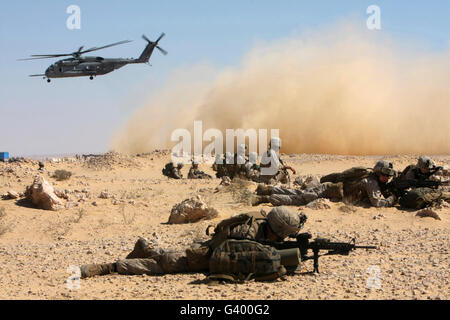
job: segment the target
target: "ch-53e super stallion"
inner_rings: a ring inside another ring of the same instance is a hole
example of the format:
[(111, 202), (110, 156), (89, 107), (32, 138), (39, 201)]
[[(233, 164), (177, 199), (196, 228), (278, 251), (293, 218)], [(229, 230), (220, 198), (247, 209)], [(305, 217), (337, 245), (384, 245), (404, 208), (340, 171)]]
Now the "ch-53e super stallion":
[(30, 77), (42, 77), (50, 82), (52, 78), (80, 77), (85, 76), (89, 76), (92, 81), (95, 76), (107, 74), (128, 64), (144, 63), (148, 63), (155, 47), (165, 55), (168, 53), (157, 44), (165, 35), (163, 32), (155, 42), (150, 41), (144, 34), (142, 38), (148, 42), (148, 43), (138, 59), (117, 58), (105, 58), (97, 56), (82, 56), (83, 54), (94, 51), (130, 42), (130, 40), (126, 40), (100, 47), (94, 47), (83, 51), (83, 46), (79, 48), (76, 52), (65, 54), (30, 55), (33, 58), (21, 59), (18, 60), (29, 60), (53, 58), (67, 56), (73, 56), (70, 58), (59, 60), (48, 67), (44, 74), (38, 74), (30, 75)]

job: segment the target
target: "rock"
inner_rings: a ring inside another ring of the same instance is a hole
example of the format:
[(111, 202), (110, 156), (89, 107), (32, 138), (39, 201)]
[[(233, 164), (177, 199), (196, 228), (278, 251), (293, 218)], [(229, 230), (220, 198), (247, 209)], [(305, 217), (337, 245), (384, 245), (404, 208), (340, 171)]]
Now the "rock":
[(19, 198), (19, 194), (16, 192), (12, 190), (9, 190), (6, 194), (2, 195), (2, 197), (4, 200), (8, 200), (17, 199)]
[(441, 220), (441, 218), (439, 216), (434, 210), (430, 209), (422, 209), (416, 213), (416, 216), (423, 217), (431, 217), (437, 220)]
[(111, 194), (106, 191), (102, 191), (99, 196), (99, 198), (104, 199), (114, 198), (114, 195)]
[(68, 194), (64, 191), (56, 189), (54, 191), (56, 195), (60, 198), (67, 200), (69, 199), (69, 198)]
[(62, 202), (54, 192), (53, 188), (41, 175), (37, 175), (34, 180), (33, 184), (26, 189), (25, 195), (27, 199), (37, 207), (46, 210), (51, 210), (55, 211), (61, 208), (63, 204)]
[(331, 209), (330, 201), (327, 199), (323, 198), (319, 198), (307, 204), (306, 207), (314, 210), (318, 210)]
[(171, 224), (177, 224), (195, 222), (205, 219), (212, 219), (218, 216), (218, 211), (215, 209), (210, 207), (203, 201), (199, 195), (197, 196), (183, 201), (172, 208), (168, 223)]
[(95, 201), (93, 201), (92, 204), (94, 206), (98, 206), (97, 202)]

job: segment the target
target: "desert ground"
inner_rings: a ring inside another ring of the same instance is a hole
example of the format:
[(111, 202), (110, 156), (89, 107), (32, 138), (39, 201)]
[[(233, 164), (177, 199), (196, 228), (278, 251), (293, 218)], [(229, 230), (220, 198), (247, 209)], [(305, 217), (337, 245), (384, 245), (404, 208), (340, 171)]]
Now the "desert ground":
[[(170, 158), (168, 151), (155, 151), (144, 155), (129, 156), (111, 153), (99, 157), (44, 160), (45, 172), (38, 172), (38, 162), (34, 160), (0, 164), (0, 195), (12, 190), (21, 193), (32, 183), (35, 175), (40, 174), (58, 190), (65, 190), (64, 208), (53, 211), (32, 208), (19, 199), (0, 200), (0, 299), (254, 299), (258, 300), (281, 299), (450, 299), (450, 293), (450, 245), (450, 208), (445, 206), (435, 209), (441, 219), (416, 216), (416, 211), (406, 211), (395, 208), (373, 208), (355, 207), (345, 211), (343, 202), (331, 203), (331, 209), (316, 210), (304, 207), (298, 207), (309, 216), (304, 229), (316, 236), (328, 237), (336, 241), (350, 241), (353, 237), (360, 245), (377, 245), (379, 250), (356, 250), (345, 256), (325, 256), (320, 259), (320, 274), (312, 274), (312, 260), (302, 263), (302, 272), (273, 282), (248, 282), (241, 284), (227, 284), (209, 285), (202, 282), (206, 274), (197, 273), (156, 276), (124, 276), (116, 274), (85, 279), (77, 283), (69, 279), (74, 273), (70, 267), (90, 263), (107, 263), (125, 257), (132, 249), (139, 236), (145, 237), (160, 247), (181, 250), (197, 239), (207, 239), (205, 232), (206, 227), (234, 214), (256, 210), (228, 189), (214, 192), (221, 180), (169, 180), (160, 173)], [(372, 167), (378, 159), (389, 159), (399, 169), (416, 162), (417, 156), (345, 156), (294, 154), (282, 156), (286, 163), (296, 169), (298, 176), (311, 174), (319, 176), (357, 166)], [(209, 205), (218, 210), (219, 216), (213, 219), (184, 224), (167, 224), (173, 206), (194, 195), (200, 195)], [(58, 169), (68, 170), (73, 174), (68, 180), (56, 181), (51, 174)], [(450, 165), (450, 156), (434, 156), (437, 165)], [(210, 174), (214, 174), (209, 165), (204, 164), (199, 167)], [(257, 209), (270, 210), (271, 205), (259, 205)], [(189, 166), (185, 166), (182, 172), (186, 178)], [(249, 187), (250, 192), (257, 187), (253, 182)]]

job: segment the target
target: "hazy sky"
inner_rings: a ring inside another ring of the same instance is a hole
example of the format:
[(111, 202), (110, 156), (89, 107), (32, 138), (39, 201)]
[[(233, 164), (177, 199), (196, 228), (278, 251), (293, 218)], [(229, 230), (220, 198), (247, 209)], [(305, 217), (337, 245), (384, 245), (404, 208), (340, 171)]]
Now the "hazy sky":
[[(258, 43), (292, 36), (303, 31), (330, 26), (340, 21), (349, 20), (360, 22), (362, 28), (366, 28), (366, 10), (369, 5), (378, 5), (381, 10), (381, 30), (372, 32), (387, 33), (395, 41), (417, 44), (416, 50), (442, 50), (448, 47), (450, 38), (450, 1), (444, 0), (439, 1), (323, 0), (311, 1), (289, 0), (273, 1), (257, 0), (199, 1), (154, 1), (148, 0), (110, 1), (75, 0), (33, 1), (16, 0), (2, 2), (0, 13), (1, 72), (0, 85), (0, 122), (1, 128), (0, 151), (9, 151), (11, 156), (49, 154), (102, 152), (107, 151), (111, 137), (130, 117), (133, 111), (138, 108), (160, 88), (169, 74), (178, 68), (205, 62), (218, 67), (238, 64), (243, 55)], [(159, 44), (170, 53), (166, 57), (155, 51), (151, 59), (152, 67), (144, 65), (131, 65), (91, 81), (87, 78), (55, 79), (49, 84), (40, 78), (31, 78), (27, 75), (43, 73), (56, 59), (28, 61), (15, 61), (33, 54), (66, 53), (75, 51), (82, 45), (88, 48), (127, 39), (134, 42), (95, 52), (101, 57), (138, 57), (146, 43), (140, 37), (144, 33), (151, 39), (156, 39), (162, 31), (167, 35)], [(81, 7), (81, 30), (70, 30), (65, 26), (69, 15), (65, 10), (72, 4)]]

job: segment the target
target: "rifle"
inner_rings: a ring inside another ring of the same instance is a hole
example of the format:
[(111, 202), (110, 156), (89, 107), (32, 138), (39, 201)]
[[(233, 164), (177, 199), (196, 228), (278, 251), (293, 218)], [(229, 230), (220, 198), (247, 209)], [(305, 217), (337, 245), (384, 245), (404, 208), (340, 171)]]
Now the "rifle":
[(435, 181), (426, 179), (402, 179), (401, 177), (395, 178), (390, 182), (386, 184), (386, 189), (398, 197), (404, 196), (406, 192), (409, 188), (423, 188), (423, 187), (435, 189), (444, 184), (448, 184), (448, 182)]
[[(296, 241), (271, 242), (265, 241), (260, 243), (267, 245), (269, 245), (279, 250), (297, 248), (300, 250), (301, 260), (314, 259), (314, 272), (319, 273), (319, 254), (320, 250), (327, 250), (327, 253), (321, 255), (332, 255), (336, 254), (343, 255), (348, 255), (351, 250), (360, 249), (379, 249), (375, 246), (360, 246), (355, 244), (355, 239), (353, 238), (349, 243), (343, 242), (333, 242), (329, 239), (323, 238), (317, 238), (311, 242), (312, 235), (309, 233), (300, 233), (295, 237)], [(308, 256), (308, 250), (312, 250), (314, 256)]]

